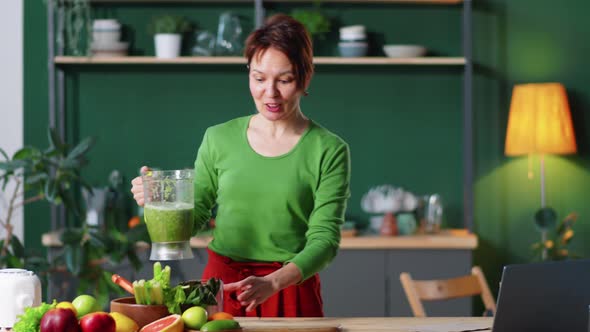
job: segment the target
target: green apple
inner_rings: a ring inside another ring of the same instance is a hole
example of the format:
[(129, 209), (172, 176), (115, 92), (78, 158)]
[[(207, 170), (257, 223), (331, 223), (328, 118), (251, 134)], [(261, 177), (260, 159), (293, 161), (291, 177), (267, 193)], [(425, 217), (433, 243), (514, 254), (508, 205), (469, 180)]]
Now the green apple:
[(194, 306), (182, 312), (182, 319), (184, 323), (185, 327), (195, 330), (199, 330), (206, 322), (207, 324), (208, 315), (207, 311), (202, 307), (198, 306)]
[(101, 311), (102, 309), (96, 298), (90, 295), (81, 295), (73, 299), (72, 304), (75, 308), (77, 313), (77, 317), (80, 318), (85, 315), (89, 313)]

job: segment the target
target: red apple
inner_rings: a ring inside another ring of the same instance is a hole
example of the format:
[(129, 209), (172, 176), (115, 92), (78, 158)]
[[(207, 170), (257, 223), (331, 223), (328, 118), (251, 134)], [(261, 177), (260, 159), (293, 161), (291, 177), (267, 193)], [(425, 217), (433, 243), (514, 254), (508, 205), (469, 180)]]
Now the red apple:
[(73, 311), (69, 309), (59, 308), (54, 308), (46, 312), (43, 316), (40, 323), (40, 332), (80, 332), (80, 326), (78, 325), (78, 321)]
[(80, 319), (80, 325), (83, 332), (116, 332), (116, 325), (115, 321), (112, 316), (105, 312), (96, 312), (87, 314)]

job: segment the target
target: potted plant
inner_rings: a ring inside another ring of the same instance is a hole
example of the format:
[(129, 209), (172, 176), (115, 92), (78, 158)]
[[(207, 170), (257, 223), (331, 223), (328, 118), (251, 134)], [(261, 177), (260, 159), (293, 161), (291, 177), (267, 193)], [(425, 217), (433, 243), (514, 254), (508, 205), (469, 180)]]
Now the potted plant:
[(185, 18), (171, 15), (165, 15), (154, 18), (152, 26), (154, 36), (156, 58), (175, 58), (179, 56), (181, 47), (182, 34), (190, 29), (190, 24)]
[(110, 280), (112, 273), (105, 269), (105, 263), (119, 263), (127, 257), (137, 271), (141, 267), (141, 263), (135, 252), (136, 242), (145, 240), (145, 227), (135, 227), (129, 230), (118, 230), (114, 226), (106, 231), (84, 224), (80, 226), (71, 226), (61, 230), (59, 239), (63, 245), (63, 251), (49, 262), (44, 256), (25, 250), (21, 240), (13, 232), (13, 216), (15, 211), (27, 204), (43, 200), (55, 205), (63, 205), (65, 209), (79, 220), (86, 219), (86, 208), (79, 198), (78, 190), (80, 186), (92, 193), (92, 187), (80, 176), (80, 171), (88, 162), (86, 154), (94, 144), (94, 138), (86, 138), (73, 148), (61, 140), (54, 130), (48, 129), (49, 147), (45, 149), (27, 146), (19, 150), (11, 157), (0, 147), (0, 195), (4, 196), (7, 203), (6, 209), (0, 210), (0, 226), (5, 231), (0, 241), (0, 268), (22, 268), (33, 271), (42, 278), (52, 274), (65, 274), (79, 280), (78, 294), (92, 292), (103, 306), (108, 302), (109, 291), (121, 292)]
[(331, 23), (329, 19), (326, 15), (321, 12), (320, 7), (321, 1), (316, 0), (313, 4), (313, 8), (309, 9), (296, 9), (291, 12), (291, 16), (295, 19), (303, 24), (312, 38), (318, 38), (323, 39), (326, 33), (330, 32), (331, 27)]

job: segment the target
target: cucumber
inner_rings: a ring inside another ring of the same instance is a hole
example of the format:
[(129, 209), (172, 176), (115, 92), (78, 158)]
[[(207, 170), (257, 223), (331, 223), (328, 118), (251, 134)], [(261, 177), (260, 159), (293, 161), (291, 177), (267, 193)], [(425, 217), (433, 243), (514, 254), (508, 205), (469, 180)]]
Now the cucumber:
[(240, 327), (239, 323), (237, 321), (233, 320), (214, 320), (206, 323), (201, 327), (200, 331), (202, 332), (206, 332), (221, 331), (226, 330), (239, 329)]

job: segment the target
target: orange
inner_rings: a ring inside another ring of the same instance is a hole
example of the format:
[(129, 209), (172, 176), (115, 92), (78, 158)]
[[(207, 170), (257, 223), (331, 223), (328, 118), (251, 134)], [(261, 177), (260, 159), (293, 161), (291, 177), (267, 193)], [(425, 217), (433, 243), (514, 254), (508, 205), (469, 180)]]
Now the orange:
[(140, 218), (137, 216), (133, 216), (128, 222), (128, 227), (129, 229), (133, 228), (138, 225), (140, 224)]
[(209, 316), (209, 320), (232, 320), (235, 318), (230, 313), (224, 312), (217, 312)]

